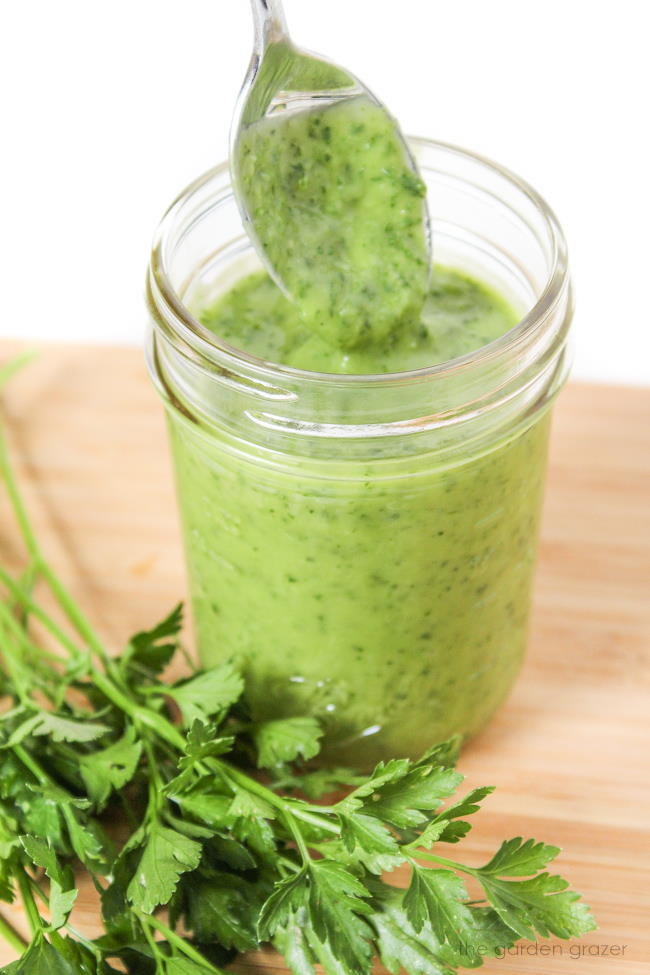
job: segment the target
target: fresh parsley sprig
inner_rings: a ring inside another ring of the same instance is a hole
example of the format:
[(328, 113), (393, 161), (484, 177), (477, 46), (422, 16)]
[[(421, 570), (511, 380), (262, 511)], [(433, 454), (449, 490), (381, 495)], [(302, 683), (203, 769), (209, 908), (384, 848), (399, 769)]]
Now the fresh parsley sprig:
[[(0, 430), (0, 471), (27, 549), (27, 567), (17, 578), (0, 568), (0, 658), (0, 901), (22, 900), (32, 935), (27, 945), (1, 914), (0, 932), (20, 955), (1, 975), (117, 975), (117, 965), (133, 975), (218, 975), (235, 955), (273, 941), (295, 975), (314, 975), (316, 963), (329, 975), (366, 975), (378, 956), (391, 973), (446, 975), (500, 953), (520, 938), (579, 936), (595, 926), (588, 909), (563, 879), (545, 871), (559, 849), (521, 837), (505, 841), (485, 866), (474, 868), (442, 855), (443, 844), (457, 844), (470, 829), (469, 819), (492, 788), (475, 789), (453, 802), (463, 777), (454, 768), (457, 741), (437, 745), (417, 762), (402, 759), (380, 764), (369, 777), (343, 769), (311, 769), (305, 764), (319, 753), (322, 728), (309, 716), (254, 723), (246, 710), (244, 680), (231, 662), (169, 683), (161, 677), (179, 647), (180, 606), (153, 629), (135, 634), (121, 654), (112, 657), (42, 553), (20, 494)], [(78, 871), (86, 870), (98, 890), (104, 935), (89, 940), (74, 927)], [(385, 876), (406, 863), (412, 876), (406, 891), (393, 885)], [(36, 593), (47, 587), (61, 611), (56, 619)], [(328, 805), (315, 799), (346, 788), (352, 791)], [(483, 894), (469, 899), (467, 879)]]

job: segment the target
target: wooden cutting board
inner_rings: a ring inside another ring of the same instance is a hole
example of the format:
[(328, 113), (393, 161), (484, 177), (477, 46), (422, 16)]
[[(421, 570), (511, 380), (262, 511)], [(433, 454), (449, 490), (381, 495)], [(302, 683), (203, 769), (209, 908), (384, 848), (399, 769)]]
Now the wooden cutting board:
[[(550, 973), (554, 975), (640, 975), (650, 967), (650, 390), (573, 384), (561, 396), (556, 412), (530, 650), (521, 678), (510, 698), (489, 728), (467, 747), (459, 763), (469, 786), (492, 783), (498, 790), (487, 801), (462, 849), (468, 863), (483, 863), (504, 837), (533, 836), (564, 848), (557, 865), (592, 905), (601, 928), (572, 946), (559, 942), (485, 963), (484, 973)], [(46, 550), (107, 641), (117, 648), (134, 631), (159, 620), (186, 589), (162, 409), (147, 378), (140, 350), (52, 345), (8, 388), (3, 403), (12, 449), (35, 521)], [(0, 560), (18, 566), (21, 551), (3, 505), (0, 509)], [(271, 951), (242, 960), (235, 968), (244, 973), (285, 971)], [(96, 911), (90, 894), (83, 898), (78, 926), (96, 930)], [(24, 929), (19, 907), (7, 909), (16, 925)], [(0, 343), (0, 362), (19, 346)], [(0, 947), (0, 962), (13, 956)]]

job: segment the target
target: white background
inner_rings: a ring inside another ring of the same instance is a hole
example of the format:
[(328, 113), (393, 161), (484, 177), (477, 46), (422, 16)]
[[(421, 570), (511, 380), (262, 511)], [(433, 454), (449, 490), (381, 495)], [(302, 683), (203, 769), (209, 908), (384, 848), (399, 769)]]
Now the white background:
[[(164, 208), (187, 182), (225, 156), (230, 115), (250, 55), (251, 29), (248, 0), (116, 0), (102, 4), (85, 0), (4, 0), (0, 17), (1, 152), (0, 156), (2, 305), (0, 335), (54, 339), (140, 343), (144, 327), (143, 280), (151, 234)], [(650, 383), (650, 203), (648, 6), (643, 0), (593, 1), (565, 0), (451, 0), (286, 0), (286, 12), (296, 40), (350, 67), (383, 98), (407, 131), (459, 144), (498, 160), (534, 184), (558, 213), (568, 238), (577, 294), (575, 371), (577, 377), (618, 382)]]

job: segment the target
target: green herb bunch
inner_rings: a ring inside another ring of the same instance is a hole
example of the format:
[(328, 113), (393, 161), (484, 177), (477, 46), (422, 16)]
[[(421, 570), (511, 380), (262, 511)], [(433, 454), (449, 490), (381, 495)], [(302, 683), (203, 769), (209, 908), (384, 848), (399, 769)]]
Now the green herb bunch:
[[(309, 716), (254, 723), (247, 712), (243, 677), (230, 662), (171, 683), (160, 678), (179, 646), (180, 606), (152, 630), (136, 634), (121, 654), (112, 658), (41, 552), (0, 439), (0, 470), (27, 548), (29, 563), (18, 578), (0, 569), (4, 597), (0, 609), (0, 900), (11, 903), (18, 892), (32, 929), (28, 945), (0, 913), (0, 931), (21, 955), (1, 975), (216, 975), (238, 954), (272, 942), (295, 975), (312, 975), (318, 962), (328, 975), (366, 975), (377, 956), (391, 973), (450, 975), (459, 968), (474, 967), (523, 938), (579, 936), (595, 927), (588, 908), (562, 878), (545, 871), (559, 849), (534, 840), (507, 839), (485, 865), (476, 869), (441, 854), (470, 831), (469, 818), (492, 789), (483, 787), (453, 799), (463, 777), (453, 768), (457, 742), (435, 746), (418, 761), (391, 760), (364, 778), (344, 769), (310, 771), (307, 763), (318, 754), (322, 728)], [(81, 870), (87, 872), (99, 895), (104, 935), (90, 940), (75, 928), (75, 907)], [(66, 623), (60, 623), (35, 596), (36, 583), (50, 590)], [(410, 885), (404, 890), (390, 883), (390, 873), (403, 864), (410, 866)], [(314, 800), (345, 788), (352, 791), (330, 804)], [(476, 888), (470, 901), (465, 878)]]

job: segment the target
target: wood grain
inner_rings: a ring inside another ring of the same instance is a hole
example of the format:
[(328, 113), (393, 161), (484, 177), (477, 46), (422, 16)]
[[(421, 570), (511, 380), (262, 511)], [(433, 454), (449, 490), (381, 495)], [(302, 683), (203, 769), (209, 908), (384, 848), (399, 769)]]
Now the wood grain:
[[(469, 786), (491, 783), (497, 786), (464, 846), (468, 862), (480, 864), (503, 837), (524, 834), (564, 847), (557, 866), (591, 902), (601, 928), (574, 947), (549, 941), (552, 953), (519, 954), (487, 962), (484, 975), (524, 973), (640, 975), (649, 971), (650, 953), (650, 456), (650, 390), (572, 384), (561, 396), (556, 412), (530, 650), (524, 670), (511, 697), (487, 731), (469, 745), (460, 762)], [(3, 403), (12, 449), (38, 530), (49, 554), (106, 640), (116, 648), (135, 630), (156, 621), (186, 589), (162, 411), (136, 349), (44, 346), (40, 358), (10, 384)], [(20, 550), (3, 501), (0, 505), (0, 557), (3, 563), (19, 564)], [(235, 966), (243, 973), (284, 971), (273, 952), (264, 952)], [(79, 924), (92, 932), (97, 921), (91, 892), (84, 896)], [(3, 342), (0, 361), (18, 346)], [(23, 925), (18, 906), (9, 912), (19, 927)], [(602, 954), (602, 945), (618, 946), (618, 954)], [(0, 948), (0, 962), (12, 956)]]

